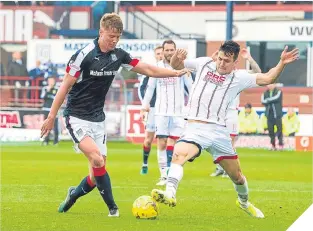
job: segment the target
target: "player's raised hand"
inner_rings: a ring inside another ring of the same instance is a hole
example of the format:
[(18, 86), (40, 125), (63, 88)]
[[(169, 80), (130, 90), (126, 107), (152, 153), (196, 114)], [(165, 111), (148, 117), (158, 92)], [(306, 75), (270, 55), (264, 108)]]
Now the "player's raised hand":
[(241, 52), (241, 57), (245, 59), (247, 59), (251, 58), (251, 55), (249, 51), (245, 48), (243, 48)]
[(282, 53), (281, 52), (281, 56), (280, 58), (284, 65), (288, 64), (294, 62), (294, 61), (299, 59), (299, 50), (300, 49), (296, 48), (288, 52), (288, 46), (285, 46), (285, 47)]
[(218, 60), (217, 59), (219, 50), (216, 50), (211, 56), (211, 57), (213, 60), (214, 61)]
[(44, 122), (41, 128), (41, 138), (48, 135), (51, 130), (53, 129), (54, 125), (54, 123), (55, 119), (48, 117)]
[(185, 49), (177, 49), (176, 51), (176, 55), (178, 59), (183, 60), (187, 59), (186, 58), (188, 53), (187, 52)]

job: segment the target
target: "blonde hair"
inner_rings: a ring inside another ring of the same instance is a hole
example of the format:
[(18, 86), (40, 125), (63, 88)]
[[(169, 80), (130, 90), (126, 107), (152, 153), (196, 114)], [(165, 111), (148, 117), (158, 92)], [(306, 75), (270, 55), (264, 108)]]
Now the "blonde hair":
[(115, 29), (119, 32), (122, 33), (123, 31), (123, 23), (119, 15), (115, 13), (107, 13), (103, 15), (100, 21), (100, 28), (109, 29)]
[(163, 49), (164, 48), (160, 45), (156, 47), (155, 46), (154, 51), (155, 51), (159, 49)]

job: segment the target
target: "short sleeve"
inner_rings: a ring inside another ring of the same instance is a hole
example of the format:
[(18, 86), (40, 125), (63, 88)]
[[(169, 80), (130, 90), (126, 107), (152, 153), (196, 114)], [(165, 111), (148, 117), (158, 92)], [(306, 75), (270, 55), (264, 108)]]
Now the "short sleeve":
[(240, 86), (241, 91), (248, 88), (258, 87), (260, 85), (257, 85), (256, 80), (257, 73), (255, 74), (250, 73), (246, 70), (240, 70), (235, 73), (237, 75), (238, 75)]
[(80, 76), (83, 64), (83, 61), (85, 57), (84, 52), (83, 54), (82, 50), (80, 50), (74, 54), (70, 59), (67, 65), (66, 69), (66, 73), (67, 73), (74, 77), (78, 78)]
[(122, 67), (127, 69), (129, 71), (133, 68), (139, 63), (139, 59), (133, 58), (131, 57), (129, 53), (121, 49), (122, 59), (122, 65), (121, 65)]
[(198, 70), (200, 65), (201, 65), (212, 60), (212, 58), (208, 57), (201, 57), (193, 59), (188, 59), (184, 60), (184, 67), (189, 69)]

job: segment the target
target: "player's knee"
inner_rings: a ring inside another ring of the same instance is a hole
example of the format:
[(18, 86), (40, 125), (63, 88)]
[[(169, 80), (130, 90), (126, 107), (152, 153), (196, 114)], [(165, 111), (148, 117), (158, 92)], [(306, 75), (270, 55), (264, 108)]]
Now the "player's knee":
[(188, 156), (188, 152), (181, 149), (174, 149), (173, 158), (172, 156), (172, 161), (173, 163), (182, 164), (186, 161), (186, 157)]
[(105, 162), (99, 150), (94, 150), (89, 156), (89, 160), (92, 166), (95, 167), (100, 167), (104, 166)]
[(152, 141), (153, 140), (149, 138), (145, 138), (144, 142), (144, 146), (150, 148), (151, 148)]
[(237, 172), (233, 174), (231, 175), (233, 176), (230, 176), (232, 180), (234, 183), (234, 184), (239, 185), (241, 185), (245, 183), (245, 178), (240, 171), (238, 172)]
[(162, 139), (159, 139), (158, 144), (158, 149), (161, 150), (165, 150), (167, 145), (166, 138), (165, 141), (162, 137)]

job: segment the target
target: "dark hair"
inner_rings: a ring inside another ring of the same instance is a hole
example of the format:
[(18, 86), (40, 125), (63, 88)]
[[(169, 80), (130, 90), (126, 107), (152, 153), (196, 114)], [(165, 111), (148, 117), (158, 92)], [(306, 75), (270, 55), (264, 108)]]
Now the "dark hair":
[(176, 43), (172, 40), (165, 40), (162, 45), (163, 51), (164, 49), (164, 45), (167, 44), (173, 44), (175, 49), (176, 49)]
[(223, 51), (224, 52), (226, 56), (231, 56), (232, 54), (234, 55), (234, 59), (235, 61), (238, 57), (240, 50), (240, 45), (237, 43), (231, 40), (227, 41), (226, 41), (220, 46), (219, 51)]
[(252, 106), (251, 103), (247, 103), (245, 106), (245, 108), (250, 108), (251, 110)]

